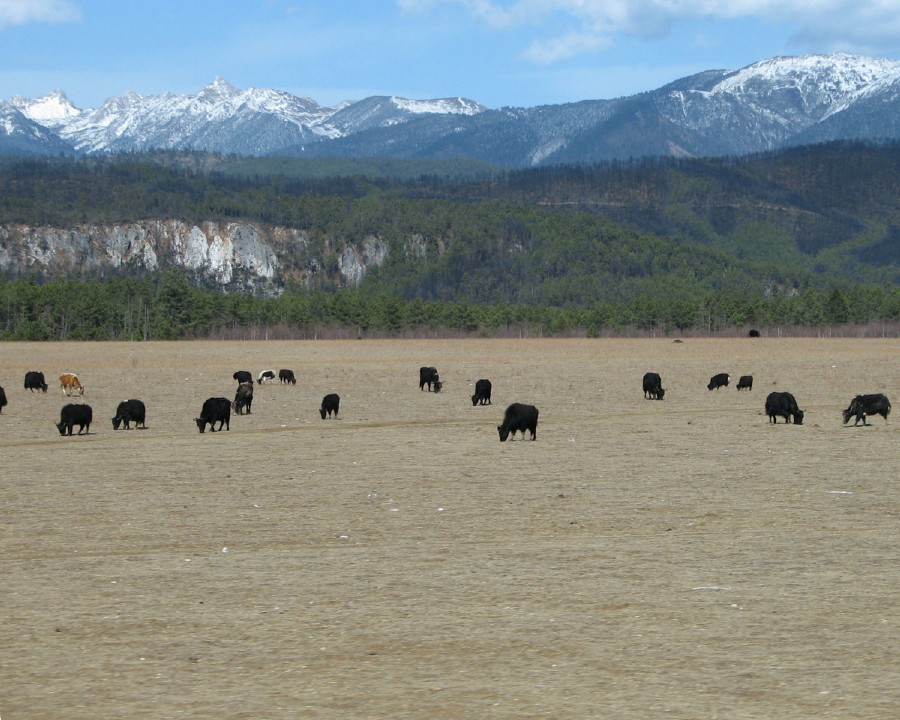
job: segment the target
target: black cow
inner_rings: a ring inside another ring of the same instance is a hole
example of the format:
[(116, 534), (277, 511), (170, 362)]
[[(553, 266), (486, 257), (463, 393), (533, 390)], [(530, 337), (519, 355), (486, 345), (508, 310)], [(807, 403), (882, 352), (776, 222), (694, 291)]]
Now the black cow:
[(855, 416), (854, 426), (856, 426), (861, 418), (864, 425), (868, 425), (866, 419), (867, 415), (881, 415), (886, 422), (891, 409), (891, 404), (888, 398), (883, 394), (875, 394), (857, 395), (852, 399), (848, 408), (843, 411), (843, 424), (848, 423), (850, 418)]
[(233, 411), (239, 415), (245, 414), (244, 412), (246, 409), (246, 414), (252, 414), (251, 411), (254, 390), (252, 381), (245, 383), (241, 383), (237, 388), (232, 406)]
[(749, 375), (745, 375), (740, 377), (736, 387), (738, 391), (745, 389), (752, 392), (753, 377)]
[(768, 395), (765, 405), (765, 411), (771, 423), (777, 423), (777, 417), (783, 417), (786, 423), (790, 422), (792, 417), (794, 424), (801, 425), (803, 420), (804, 411), (800, 410), (794, 397), (790, 392), (773, 392)]
[(278, 375), (279, 379), (282, 384), (287, 384), (296, 385), (296, 379), (293, 371), (289, 369), (280, 369)]
[(517, 403), (513, 403), (507, 407), (502, 424), (497, 428), (501, 442), (505, 442), (512, 432), (513, 438), (517, 431), (521, 432), (523, 441), (525, 438), (525, 431), (530, 431), (532, 440), (536, 440), (536, 430), (539, 412), (536, 406)]
[(92, 421), (92, 410), (91, 406), (84, 404), (67, 404), (61, 409), (60, 422), (56, 425), (61, 436), (71, 436), (74, 425), (79, 425), (78, 435), (89, 433), (90, 425)]
[[(432, 391), (433, 386), (440, 383), (438, 372), (435, 367), (420, 367), (420, 381), (419, 385), (421, 391), (427, 385), (429, 391)], [(435, 390), (437, 393), (440, 389), (439, 385)]]
[(241, 370), (237, 371), (233, 374), (233, 378), (237, 381), (239, 385), (243, 383), (252, 383), (253, 381), (252, 375), (249, 371)]
[(48, 388), (48, 386), (44, 379), (43, 373), (39, 371), (28, 371), (25, 376), (24, 383), (24, 389), (28, 389), (34, 392), (34, 390), (40, 390), (46, 393)]
[(760, 333), (759, 331), (755, 329), (751, 329), (748, 333), (748, 337), (753, 338), (757, 338), (761, 337)]
[(124, 429), (129, 430), (131, 422), (134, 422), (136, 428), (139, 425), (146, 429), (145, 420), (146, 410), (145, 405), (141, 400), (135, 399), (129, 399), (118, 404), (115, 415), (111, 420), (114, 430), (118, 430), (121, 424), (124, 424)]
[(475, 388), (475, 392), (471, 397), (473, 407), (479, 404), (484, 405), (491, 404), (491, 399), (492, 385), (489, 379), (481, 379), (476, 382)]
[(338, 414), (340, 402), (340, 398), (338, 394), (332, 393), (323, 397), (320, 409), (320, 415), (323, 420), (333, 415), (336, 418)]
[(0, 414), (2, 414), (2, 408), (8, 404), (7, 398), (4, 390), (2, 386), (0, 386)]
[(211, 397), (204, 402), (199, 419), (195, 417), (195, 421), (199, 429), (200, 433), (204, 433), (206, 424), (209, 424), (211, 433), (215, 431), (214, 423), (219, 422), (219, 431), (221, 431), (224, 424), (226, 430), (230, 430), (230, 424), (231, 404), (225, 397)]
[(653, 399), (662, 400), (666, 391), (661, 386), (661, 378), (658, 373), (648, 372), (643, 377), (643, 390), (646, 399)]
[(275, 370), (264, 370), (259, 373), (257, 380), (257, 384), (261, 384), (264, 382), (274, 382), (276, 377)]
[(718, 389), (721, 387), (727, 387), (730, 381), (730, 377), (728, 373), (719, 373), (712, 377), (708, 385), (708, 390)]

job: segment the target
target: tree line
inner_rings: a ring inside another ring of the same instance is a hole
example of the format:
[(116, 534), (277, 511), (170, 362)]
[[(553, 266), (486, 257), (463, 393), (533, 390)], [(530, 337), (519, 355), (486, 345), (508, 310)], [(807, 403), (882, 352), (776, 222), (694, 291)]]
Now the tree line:
[(478, 303), (404, 298), (384, 293), (372, 294), (356, 288), (316, 293), (293, 287), (275, 298), (197, 288), (182, 269), (169, 269), (137, 278), (119, 277), (82, 281), (54, 279), (42, 284), (31, 280), (0, 280), (0, 341), (128, 340), (136, 341), (219, 338), (285, 338), (419, 336), (604, 336), (648, 333), (673, 336), (684, 333), (711, 334), (732, 330), (743, 334), (750, 327), (802, 334), (811, 327), (880, 325), (895, 337), (900, 331), (900, 288), (890, 284), (808, 289), (792, 295), (775, 295), (757, 292), (708, 292), (669, 297), (647, 294), (628, 301), (603, 301), (575, 308), (536, 304)]

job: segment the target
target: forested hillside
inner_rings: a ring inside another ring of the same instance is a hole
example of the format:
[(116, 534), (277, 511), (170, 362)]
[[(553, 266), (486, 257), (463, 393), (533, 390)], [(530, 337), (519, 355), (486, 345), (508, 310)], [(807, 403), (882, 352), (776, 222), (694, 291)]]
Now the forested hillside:
[[(489, 330), (526, 322), (550, 332), (632, 326), (667, 331), (693, 328), (709, 331), (746, 324), (829, 324), (897, 321), (896, 283), (900, 276), (900, 145), (831, 144), (742, 159), (663, 161), (549, 168), (510, 172), (459, 162), (404, 168), (403, 164), (366, 161), (355, 176), (344, 160), (329, 173), (327, 161), (255, 160), (199, 154), (155, 154), (75, 161), (6, 159), (0, 163), (0, 263), (13, 246), (11, 227), (91, 227), (172, 218), (188, 223), (242, 221), (261, 227), (298, 228), (308, 240), (303, 248), (278, 247), (280, 270), (274, 297), (242, 300), (219, 294), (201, 274), (163, 267), (143, 277), (128, 277), (128, 270), (77, 270), (55, 280), (37, 264), (28, 273), (6, 274), (5, 337), (34, 336), (44, 325), (51, 337), (92, 336), (92, 331), (72, 330), (80, 315), (51, 319), (50, 307), (67, 294), (120, 301), (123, 286), (141, 320), (100, 322), (99, 336), (166, 337), (203, 334), (221, 327), (324, 324), (396, 332), (405, 327), (442, 327)], [(202, 313), (195, 317), (154, 319), (159, 289), (173, 282), (173, 272), (184, 279)], [(341, 255), (374, 238), (385, 247), (383, 260), (365, 267), (353, 284), (339, 270)], [(328, 310), (337, 297), (344, 305), (360, 303), (366, 311)], [(290, 303), (318, 309), (297, 314)], [(266, 307), (248, 314), (244, 302)], [(63, 280), (85, 280), (84, 290)]]

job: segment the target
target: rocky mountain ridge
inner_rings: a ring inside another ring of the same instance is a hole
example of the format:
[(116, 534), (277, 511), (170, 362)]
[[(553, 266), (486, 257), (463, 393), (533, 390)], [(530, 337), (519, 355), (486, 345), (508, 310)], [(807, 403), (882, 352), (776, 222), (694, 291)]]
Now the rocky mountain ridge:
[(679, 80), (651, 92), (620, 98), (526, 108), (490, 109), (465, 98), (417, 100), (383, 96), (327, 107), (283, 91), (251, 88), (242, 91), (219, 77), (196, 94), (142, 96), (134, 92), (112, 98), (99, 108), (78, 110), (59, 89), (33, 101), (17, 96), (0, 104), (0, 154), (99, 154), (157, 149), (187, 149), (253, 156), (445, 158), (469, 157), (510, 167), (587, 162), (648, 156), (691, 157), (746, 154), (829, 140), (900, 138), (900, 61), (840, 54), (771, 58), (738, 70), (712, 70)]

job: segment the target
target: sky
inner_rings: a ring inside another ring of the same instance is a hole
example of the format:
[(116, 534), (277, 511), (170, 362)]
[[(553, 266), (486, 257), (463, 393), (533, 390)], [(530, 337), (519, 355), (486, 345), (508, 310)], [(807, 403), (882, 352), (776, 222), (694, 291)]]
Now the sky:
[(736, 69), (777, 55), (840, 52), (900, 59), (900, 0), (65, 0), (0, 0), (0, 101), (18, 94), (32, 99), (61, 88), (78, 108), (100, 107), (106, 99), (132, 91), (142, 95), (195, 93), (218, 76), (239, 88), (257, 87), (283, 90), (329, 106), (374, 95), (395, 95), (416, 100), (463, 96), (490, 108), (534, 106), (631, 95), (707, 69)]

